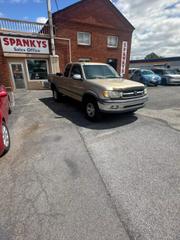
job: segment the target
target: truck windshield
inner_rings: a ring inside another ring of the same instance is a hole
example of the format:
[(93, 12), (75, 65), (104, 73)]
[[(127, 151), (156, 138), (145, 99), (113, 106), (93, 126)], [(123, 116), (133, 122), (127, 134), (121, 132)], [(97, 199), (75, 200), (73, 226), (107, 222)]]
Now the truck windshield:
[(106, 65), (100, 65), (96, 64), (98, 65), (85, 65), (83, 66), (86, 79), (106, 79), (119, 78), (119, 76), (117, 72), (110, 66)]

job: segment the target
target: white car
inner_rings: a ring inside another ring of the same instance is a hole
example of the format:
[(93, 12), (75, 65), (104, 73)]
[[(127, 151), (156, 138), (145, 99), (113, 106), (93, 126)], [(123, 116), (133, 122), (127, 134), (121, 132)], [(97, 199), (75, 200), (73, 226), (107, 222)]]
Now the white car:
[(154, 68), (156, 69), (152, 69), (152, 71), (161, 77), (161, 84), (164, 85), (176, 85), (180, 84), (180, 73), (176, 72), (178, 71), (174, 69), (164, 69), (158, 68), (160, 69)]

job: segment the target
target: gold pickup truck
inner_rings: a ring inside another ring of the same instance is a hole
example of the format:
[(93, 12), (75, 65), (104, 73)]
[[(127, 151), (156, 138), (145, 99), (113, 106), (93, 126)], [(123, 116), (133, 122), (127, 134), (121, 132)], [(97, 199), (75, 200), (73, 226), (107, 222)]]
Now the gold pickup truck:
[(48, 78), (55, 101), (61, 101), (63, 94), (81, 102), (86, 116), (88, 119), (93, 121), (97, 120), (102, 112), (108, 113), (131, 112), (135, 112), (137, 109), (142, 108), (147, 100), (147, 90), (143, 84), (121, 78), (115, 70), (110, 66), (106, 64), (100, 63), (71, 63), (66, 66), (64, 74), (50, 74)]

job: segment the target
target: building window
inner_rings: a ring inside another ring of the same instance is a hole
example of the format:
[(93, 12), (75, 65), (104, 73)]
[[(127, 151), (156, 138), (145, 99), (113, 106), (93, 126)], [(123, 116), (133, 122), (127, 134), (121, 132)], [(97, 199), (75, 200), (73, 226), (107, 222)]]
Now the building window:
[(79, 60), (77, 61), (82, 62), (91, 62), (91, 58), (79, 58)]
[(117, 48), (118, 46), (118, 37), (116, 36), (108, 36), (107, 39), (107, 46), (110, 48)]
[(87, 32), (78, 32), (77, 35), (77, 41), (78, 45), (89, 45), (87, 46), (91, 45), (91, 34)]
[(27, 60), (27, 63), (29, 75), (29, 79), (32, 80), (43, 80), (48, 78), (47, 75), (48, 74), (47, 67), (47, 61), (45, 60), (39, 60), (29, 59), (31, 60)]

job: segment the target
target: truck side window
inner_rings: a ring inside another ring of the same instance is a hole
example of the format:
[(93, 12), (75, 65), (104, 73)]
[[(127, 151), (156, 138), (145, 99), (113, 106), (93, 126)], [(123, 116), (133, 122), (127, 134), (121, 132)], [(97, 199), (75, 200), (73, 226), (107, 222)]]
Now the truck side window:
[(69, 74), (71, 66), (72, 65), (68, 64), (65, 69), (64, 76), (67, 77), (69, 76)]
[(82, 76), (81, 66), (79, 65), (73, 65), (71, 72), (71, 77), (73, 77), (73, 75), (78, 74)]

